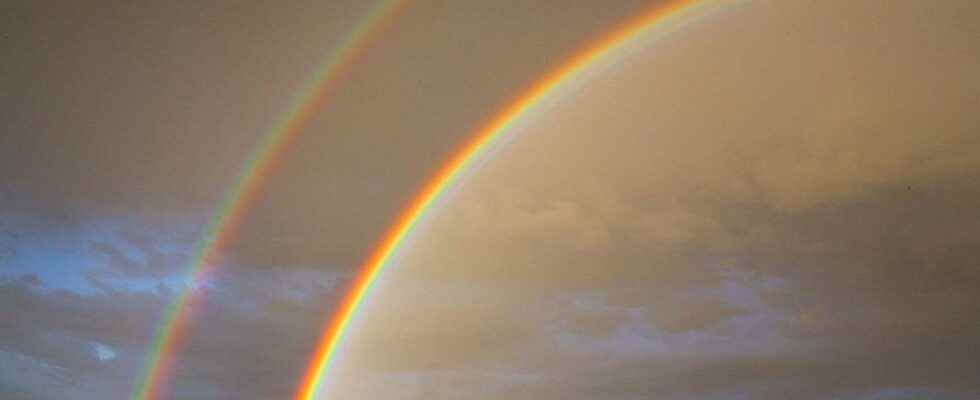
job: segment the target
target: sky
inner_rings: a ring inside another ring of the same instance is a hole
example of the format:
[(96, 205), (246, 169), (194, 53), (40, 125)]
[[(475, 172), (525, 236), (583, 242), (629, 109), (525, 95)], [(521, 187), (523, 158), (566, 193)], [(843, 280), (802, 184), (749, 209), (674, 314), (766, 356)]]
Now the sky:
[[(980, 392), (980, 152), (980, 24), (980, 3), (969, 1), (797, 1), (751, 0), (725, 9), (640, 46), (533, 114), (433, 210), (386, 271), (353, 324), (320, 398), (421, 399), (975, 399)], [(650, 1), (412, 1), (370, 41), (275, 167), (207, 282), (190, 282), (185, 272), (194, 247), (249, 154), (329, 51), (339, 45), (372, 5), (365, 1), (197, 2), (14, 1), (0, 5), (0, 255), (0, 397), (4, 399), (127, 399), (165, 305), (188, 286), (203, 294), (178, 352), (168, 399), (287, 399), (293, 394), (319, 337), (357, 267), (402, 206), (455, 147), (525, 86), (618, 23), (650, 7)]]

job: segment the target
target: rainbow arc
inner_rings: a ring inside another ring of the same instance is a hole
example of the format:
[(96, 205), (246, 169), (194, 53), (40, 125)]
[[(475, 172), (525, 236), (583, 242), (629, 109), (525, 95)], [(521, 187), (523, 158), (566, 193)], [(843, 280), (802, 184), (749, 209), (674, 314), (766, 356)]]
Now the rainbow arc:
[[(678, 0), (658, 3), (586, 45), (559, 66), (539, 78), (519, 92), (485, 124), (474, 132), (448, 158), (402, 210), (364, 261), (341, 303), (326, 325), (295, 395), (295, 400), (312, 400), (320, 392), (350, 325), (376, 280), (397, 254), (405, 240), (435, 207), (441, 196), (460, 181), (461, 176), (523, 120), (528, 119), (550, 99), (556, 99), (590, 76), (589, 70), (594, 67), (615, 62), (640, 46), (739, 1), (707, 0)], [(262, 137), (209, 222), (202, 238), (196, 245), (186, 272), (192, 283), (204, 282), (216, 267), (218, 254), (228, 244), (285, 150), (324, 103), (344, 72), (367, 46), (407, 4), (407, 0), (382, 0), (356, 25), (340, 46), (329, 53), (283, 115)], [(130, 400), (153, 400), (163, 397), (187, 326), (192, 318), (193, 305), (201, 299), (191, 284), (167, 305), (156, 329), (140, 375), (130, 395)]]
[(167, 304), (155, 329), (150, 348), (144, 359), (142, 370), (130, 393), (130, 400), (153, 400), (162, 397), (177, 361), (177, 353), (195, 307), (201, 296), (193, 287), (200, 282), (204, 282), (217, 266), (217, 258), (222, 249), (230, 242), (247, 212), (255, 201), (263, 185), (271, 174), (277, 161), (295, 138), (328, 98), (339, 79), (371, 42), (408, 2), (404, 0), (382, 0), (375, 5), (336, 48), (328, 53), (299, 93), (295, 96), (287, 110), (263, 135), (260, 142), (249, 156), (231, 188), (226, 194), (205, 228), (205, 233), (195, 246), (186, 271), (191, 283)]
[(653, 6), (582, 48), (561, 65), (547, 73), (522, 90), (486, 124), (469, 135), (469, 139), (454, 151), (431, 178), (421, 187), (382, 236), (374, 249), (360, 266), (358, 274), (341, 303), (324, 329), (322, 336), (294, 398), (298, 400), (313, 400), (320, 392), (352, 321), (380, 275), (396, 256), (400, 247), (428, 213), (432, 212), (442, 195), (457, 183), (462, 175), (518, 124), (549, 100), (576, 86), (576, 81), (590, 77), (587, 71), (594, 66), (617, 61), (641, 45), (673, 32), (682, 27), (737, 2), (733, 1), (667, 1)]

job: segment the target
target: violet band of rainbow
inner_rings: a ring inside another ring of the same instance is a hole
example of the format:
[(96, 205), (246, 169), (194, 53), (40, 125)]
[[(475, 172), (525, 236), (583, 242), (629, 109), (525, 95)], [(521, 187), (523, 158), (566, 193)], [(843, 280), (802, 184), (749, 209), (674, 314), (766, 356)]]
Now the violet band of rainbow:
[(130, 394), (130, 400), (153, 400), (161, 397), (173, 372), (183, 334), (192, 317), (195, 304), (201, 301), (201, 295), (193, 287), (206, 280), (216, 267), (216, 259), (223, 248), (233, 239), (238, 228), (282, 154), (329, 97), (339, 78), (371, 41), (407, 4), (408, 0), (381, 0), (375, 4), (340, 43), (325, 56), (284, 113), (261, 137), (260, 141), (244, 163), (231, 188), (226, 193), (206, 226), (204, 235), (195, 245), (185, 275), (189, 277), (190, 285), (180, 291), (166, 306), (155, 328), (149, 349), (144, 357), (142, 368)]
[(590, 78), (589, 68), (613, 63), (645, 44), (671, 33), (682, 27), (743, 1), (701, 0), (660, 2), (587, 44), (558, 67), (540, 77), (521, 91), (489, 121), (476, 131), (444, 161), (442, 165), (422, 186), (381, 237), (374, 249), (359, 267), (357, 275), (331, 318), (325, 327), (317, 348), (295, 394), (294, 400), (313, 400), (322, 390), (327, 376), (352, 322), (378, 278), (398, 252), (399, 248), (414, 229), (433, 210), (446, 190), (458, 183), (462, 175), (524, 119), (532, 116), (533, 111), (543, 109), (543, 104), (576, 86), (576, 80)]

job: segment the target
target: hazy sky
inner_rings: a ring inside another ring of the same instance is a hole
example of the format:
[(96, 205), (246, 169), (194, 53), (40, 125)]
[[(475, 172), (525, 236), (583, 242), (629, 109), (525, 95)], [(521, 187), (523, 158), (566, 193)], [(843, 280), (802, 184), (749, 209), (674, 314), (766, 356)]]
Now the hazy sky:
[[(746, 2), (645, 45), (534, 117), (436, 209), (385, 275), (354, 326), (324, 395), (345, 399), (963, 399), (980, 397), (980, 118), (980, 4), (973, 1), (755, 1)], [(342, 41), (371, 4), (361, 1), (209, 2), (184, 6), (166, 3), (15, 1), (0, 6), (0, 381), (2, 399), (123, 399), (129, 394), (160, 310), (186, 283), (181, 273), (205, 224), (258, 139), (282, 112), (325, 53)], [(370, 44), (278, 166), (210, 283), (178, 361), (174, 399), (289, 399), (344, 283), (393, 215), (449, 151), (520, 88), (564, 60), (571, 51), (649, 5), (647, 1), (414, 1)]]

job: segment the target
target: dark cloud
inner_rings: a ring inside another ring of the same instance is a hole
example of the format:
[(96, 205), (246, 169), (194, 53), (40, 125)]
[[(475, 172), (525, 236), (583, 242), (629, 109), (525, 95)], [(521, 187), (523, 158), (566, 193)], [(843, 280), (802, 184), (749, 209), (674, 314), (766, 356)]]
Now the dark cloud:
[[(320, 272), (309, 270), (250, 271), (239, 269), (211, 281), (207, 288), (199, 289), (202, 301), (195, 308), (196, 321), (185, 333), (189, 339), (179, 350), (177, 375), (172, 382), (174, 395), (197, 397), (211, 393), (221, 398), (253, 399), (290, 396), (320, 333), (319, 329), (336, 301), (337, 287), (343, 285), (346, 278), (325, 276)], [(25, 278), (0, 284), (0, 302), (5, 319), (0, 325), (0, 357), (18, 368), (34, 384), (22, 385), (11, 370), (0, 374), (0, 387), (10, 386), (11, 395), (22, 392), (31, 399), (37, 396), (91, 398), (102, 398), (128, 392), (139, 371), (152, 331), (166, 301), (170, 301), (174, 291), (132, 292), (116, 287), (98, 294), (80, 295), (71, 292), (45, 290), (36, 279)], [(96, 344), (105, 346), (114, 353), (111, 357), (100, 359)]]
[(187, 255), (181, 252), (172, 253), (160, 251), (155, 246), (137, 242), (132, 244), (137, 247), (141, 260), (137, 260), (110, 244), (102, 242), (91, 243), (91, 249), (105, 259), (105, 263), (110, 269), (110, 273), (127, 278), (159, 278), (167, 276), (179, 271), (187, 261)]
[[(379, 282), (349, 334), (327, 390), (338, 398), (692, 399), (785, 398), (977, 398), (980, 250), (980, 144), (975, 110), (980, 89), (976, 3), (766, 2), (746, 2), (643, 47), (531, 116), (498, 152), (430, 213)], [(275, 121), (325, 51), (342, 42), (367, 6), (358, 2), (278, 5), (60, 4), (21, 2), (3, 7), (0, 82), (5, 89), (0, 110), (0, 267), (30, 245), (85, 235), (57, 260), (88, 286), (85, 291), (52, 289), (50, 267), (38, 264), (36, 274), (2, 275), (0, 301), (0, 398), (113, 398), (130, 390), (162, 309), (183, 287), (177, 283), (214, 209), (263, 131)], [(196, 287), (201, 297), (177, 359), (172, 398), (288, 398), (355, 265), (403, 203), (464, 135), (487, 118), (518, 88), (557, 63), (583, 41), (635, 11), (646, 2), (476, 2), (415, 2), (373, 43), (272, 172), (225, 252), (218, 272)], [(23, 228), (23, 214), (39, 226)], [(99, 357), (101, 345), (115, 357)]]
[[(144, 344), (148, 330), (162, 306), (161, 299), (141, 294), (116, 293), (112, 296), (100, 295), (83, 296), (64, 291), (50, 291), (43, 289), (38, 281), (29, 278), (0, 283), (0, 299), (5, 317), (0, 330), (0, 349), (5, 363), (18, 371), (5, 371), (2, 375), (3, 385), (9, 385), (30, 398), (58, 398), (66, 395), (83, 396), (86, 391), (86, 383), (93, 379), (115, 379), (105, 383), (120, 387), (120, 382), (131, 377), (118, 363), (127, 356), (132, 362)], [(121, 353), (119, 359), (99, 360), (95, 346), (96, 342)]]

